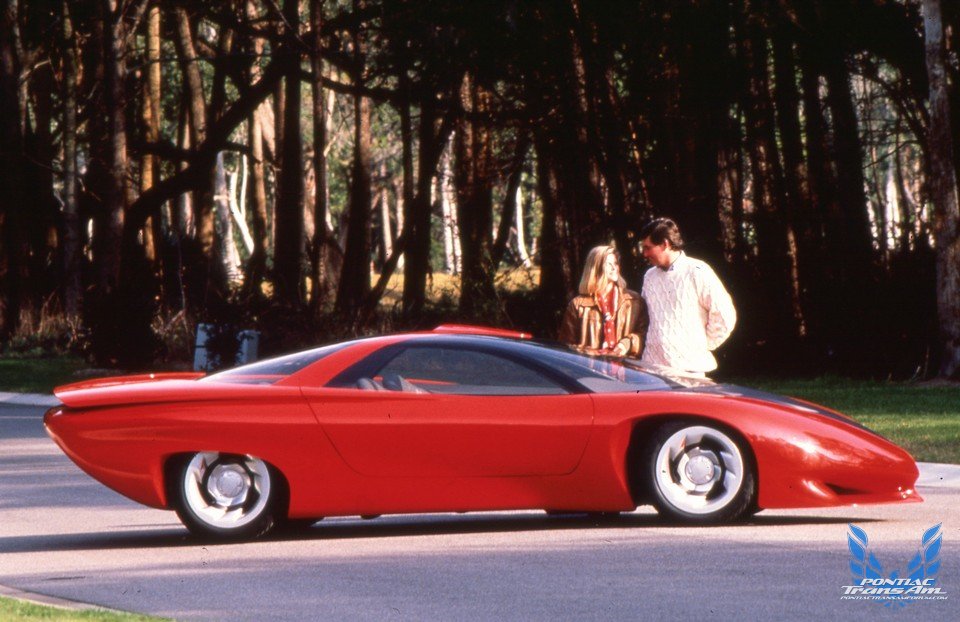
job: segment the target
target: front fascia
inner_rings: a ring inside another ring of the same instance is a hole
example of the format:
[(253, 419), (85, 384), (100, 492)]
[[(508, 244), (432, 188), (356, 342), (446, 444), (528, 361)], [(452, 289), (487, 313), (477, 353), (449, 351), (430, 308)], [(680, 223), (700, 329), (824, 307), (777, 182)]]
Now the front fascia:
[(838, 418), (735, 397), (672, 391), (629, 394), (596, 394), (596, 430), (612, 427), (619, 431), (611, 437), (611, 452), (626, 464), (625, 454), (633, 427), (651, 418), (664, 419), (691, 417), (718, 423), (738, 433), (748, 442), (758, 471), (758, 503), (761, 508), (798, 508), (920, 500), (913, 488), (918, 474), (915, 462), (904, 450), (867, 430), (844, 422)]

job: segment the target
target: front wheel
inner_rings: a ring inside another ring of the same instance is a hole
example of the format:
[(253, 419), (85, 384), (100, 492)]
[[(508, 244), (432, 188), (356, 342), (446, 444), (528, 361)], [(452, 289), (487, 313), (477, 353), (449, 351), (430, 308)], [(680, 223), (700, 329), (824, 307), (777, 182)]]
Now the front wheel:
[(276, 510), (279, 485), (279, 478), (268, 464), (262, 460), (248, 455), (223, 454), (216, 452), (199, 452), (185, 460), (176, 472), (172, 493), (174, 506), (180, 519), (191, 532), (200, 536), (224, 539), (249, 539), (261, 536), (274, 527), (277, 519)]
[(756, 490), (756, 478), (748, 447), (734, 434), (712, 424), (688, 421), (670, 423), (660, 428), (653, 437), (648, 450), (648, 470), (654, 505), (661, 515), (684, 522), (706, 524), (732, 521), (745, 516), (755, 502)]

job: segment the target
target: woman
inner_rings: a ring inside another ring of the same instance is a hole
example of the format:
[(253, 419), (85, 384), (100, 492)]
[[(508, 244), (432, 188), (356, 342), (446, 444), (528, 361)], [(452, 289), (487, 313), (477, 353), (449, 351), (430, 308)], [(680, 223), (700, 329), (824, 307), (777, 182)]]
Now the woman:
[(619, 255), (614, 246), (596, 246), (589, 251), (579, 287), (579, 295), (572, 299), (567, 308), (560, 331), (560, 340), (590, 353), (637, 357), (641, 355), (648, 321), (647, 310), (644, 302), (637, 292), (626, 289), (626, 284), (620, 273)]

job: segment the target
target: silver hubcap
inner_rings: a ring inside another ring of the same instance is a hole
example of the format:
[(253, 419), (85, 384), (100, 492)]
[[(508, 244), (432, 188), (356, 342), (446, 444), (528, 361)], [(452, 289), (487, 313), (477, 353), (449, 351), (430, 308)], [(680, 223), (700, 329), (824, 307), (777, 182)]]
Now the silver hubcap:
[(266, 507), (270, 494), (271, 483), (268, 469), (263, 461), (251, 456), (239, 456), (223, 455), (216, 452), (203, 452), (195, 455), (186, 468), (183, 482), (186, 502), (195, 515), (202, 521), (214, 527), (224, 529), (239, 528), (258, 518)]
[(660, 449), (656, 458), (655, 483), (667, 501), (678, 510), (694, 514), (708, 514), (721, 509), (731, 502), (742, 487), (744, 475), (744, 460), (737, 446), (730, 437), (715, 429), (704, 426), (692, 426), (680, 430), (670, 436)]

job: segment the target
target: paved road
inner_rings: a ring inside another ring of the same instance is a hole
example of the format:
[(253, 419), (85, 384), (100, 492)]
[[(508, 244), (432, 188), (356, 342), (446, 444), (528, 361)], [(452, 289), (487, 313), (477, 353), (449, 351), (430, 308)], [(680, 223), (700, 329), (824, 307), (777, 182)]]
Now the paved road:
[[(299, 534), (245, 544), (211, 545), (189, 539), (173, 513), (142, 508), (101, 486), (79, 471), (43, 434), (40, 407), (0, 405), (0, 586), (123, 610), (143, 612), (184, 620), (419, 619), (684, 619), (907, 620), (957, 620), (960, 595), (960, 489), (920, 489), (927, 502), (897, 506), (761, 512), (750, 524), (712, 528), (685, 528), (661, 524), (649, 507), (604, 523), (581, 517), (550, 517), (534, 512), (388, 517), (372, 521), (328, 519)], [(846, 530), (851, 521), (867, 531), (872, 549), (888, 571), (905, 563), (916, 553), (923, 530), (943, 521), (942, 581), (948, 601), (914, 603), (900, 613), (874, 603), (841, 600), (841, 586), (849, 582)]]

